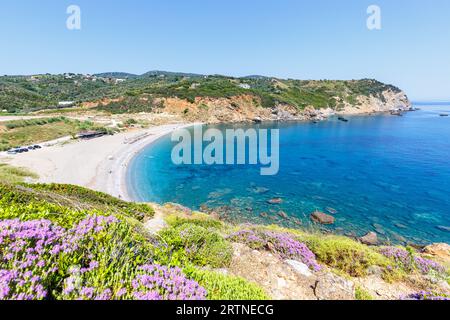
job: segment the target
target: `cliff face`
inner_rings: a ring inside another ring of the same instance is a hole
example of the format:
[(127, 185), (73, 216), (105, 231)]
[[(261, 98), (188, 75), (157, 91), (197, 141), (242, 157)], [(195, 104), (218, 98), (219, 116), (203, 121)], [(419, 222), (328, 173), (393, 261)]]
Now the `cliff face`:
[(280, 121), (309, 120), (323, 120), (333, 115), (368, 114), (382, 112), (387, 112), (400, 110), (405, 111), (411, 109), (411, 104), (406, 94), (402, 91), (388, 89), (376, 95), (358, 95), (353, 104), (342, 99), (336, 98), (338, 107), (333, 108), (329, 107), (317, 109), (312, 106), (307, 106), (302, 109), (286, 103), (277, 103), (274, 107), (270, 108), (262, 107), (260, 99), (252, 95), (243, 95), (226, 98), (217, 98), (199, 97), (193, 102), (177, 98), (163, 98), (157, 99), (156, 103), (165, 106), (158, 112), (163, 112), (178, 116), (188, 121), (199, 121), (207, 123), (238, 122)]
[(411, 103), (408, 98), (406, 94), (402, 91), (396, 92), (390, 89), (382, 92), (380, 96), (378, 97), (372, 95), (370, 96), (362, 96), (362, 95), (357, 98), (357, 104), (353, 105), (347, 103), (342, 111), (338, 113), (345, 114), (360, 114), (380, 112), (386, 112), (399, 110), (404, 111), (411, 109)]

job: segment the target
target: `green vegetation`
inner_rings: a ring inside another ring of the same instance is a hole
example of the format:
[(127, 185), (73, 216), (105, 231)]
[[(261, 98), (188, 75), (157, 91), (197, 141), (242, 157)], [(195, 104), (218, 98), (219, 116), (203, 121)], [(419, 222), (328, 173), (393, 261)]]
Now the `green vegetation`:
[[(47, 118), (24, 120), (18, 120), (6, 122), (0, 125), (0, 151), (5, 151), (15, 147), (24, 146), (39, 143), (56, 139), (66, 136), (72, 136), (83, 130), (97, 130), (107, 132), (109, 131), (105, 128), (88, 121), (83, 121), (73, 120), (63, 117), (54, 117), (52, 118)], [(4, 129), (2, 131), (2, 125)]]
[(139, 113), (144, 112), (149, 113), (153, 111), (155, 107), (152, 98), (127, 97), (124, 100), (112, 102), (106, 105), (102, 105), (95, 108), (95, 110), (107, 112), (112, 114), (116, 114)]
[(309, 235), (305, 235), (300, 237), (316, 255), (319, 261), (329, 266), (344, 272), (350, 276), (357, 277), (366, 275), (367, 268), (371, 266), (379, 266), (384, 267), (388, 266), (390, 261), (385, 257), (377, 252), (373, 249), (349, 238), (337, 236)]
[(230, 263), (232, 256), (232, 246), (218, 233), (211, 229), (207, 229), (198, 225), (187, 223), (174, 227), (168, 228), (160, 233), (161, 239), (169, 246), (171, 253), (170, 260), (171, 264), (177, 265), (177, 262), (185, 263), (188, 261), (199, 266), (224, 267)]
[(213, 219), (209, 215), (198, 213), (193, 213), (189, 218), (185, 217), (181, 217), (176, 215), (172, 215), (166, 218), (166, 220), (171, 227), (175, 227), (180, 226), (186, 224), (191, 224), (202, 227), (206, 229), (215, 229), (219, 230), (224, 227), (224, 223), (218, 220)]
[[(80, 187), (71, 185), (49, 184), (24, 184), (16, 185), (0, 184), (0, 193), (2, 197), (0, 201), (0, 206), (7, 203), (25, 207), (34, 203), (38, 205), (51, 204), (60, 208), (69, 207), (73, 210), (77, 210), (81, 212), (94, 210), (111, 214), (115, 214), (136, 219), (140, 221), (153, 217), (154, 211), (151, 206), (144, 204), (139, 204), (126, 202), (103, 193), (94, 191)], [(50, 215), (58, 211), (50, 211)]]
[(0, 163), (0, 180), (4, 183), (8, 183), (10, 184), (22, 182), (27, 178), (33, 179), (37, 179), (38, 177), (37, 175), (33, 173), (26, 169), (22, 168), (13, 167), (3, 163)]
[(21, 113), (45, 109), (53, 109), (58, 112), (57, 106), (59, 101), (74, 101), (78, 104), (87, 101), (96, 101), (106, 98), (113, 99), (121, 97), (125, 100), (118, 102), (113, 102), (105, 106), (100, 106), (96, 109), (112, 113), (135, 113), (152, 111), (163, 106), (154, 103), (155, 98), (177, 97), (193, 103), (196, 97), (227, 98), (242, 95), (253, 95), (255, 104), (265, 107), (272, 107), (278, 102), (292, 105), (302, 109), (309, 105), (318, 108), (340, 108), (344, 102), (357, 104), (356, 98), (360, 95), (367, 96), (371, 95), (383, 99), (382, 92), (389, 89), (398, 92), (398, 88), (369, 79), (346, 81), (336, 81), (326, 80), (316, 81), (286, 80), (264, 77), (235, 78), (222, 76), (208, 76), (160, 72), (152, 72), (141, 76), (134, 76), (128, 75), (126, 81), (117, 82), (114, 77), (108, 78), (115, 74), (99, 75), (96, 79), (81, 75), (43, 75), (31, 77), (14, 77), (10, 76), (0, 77), (0, 105), (10, 113)]
[(356, 286), (355, 291), (355, 299), (358, 300), (373, 300), (373, 297), (365, 290), (359, 286)]
[[(0, 224), (12, 232), (18, 232), (19, 228), (30, 230), (19, 244), (24, 248), (13, 257), (24, 263), (36, 245), (35, 237), (45, 237), (47, 246), (39, 250), (39, 258), (31, 265), (32, 273), (40, 278), (38, 287), (28, 280), (24, 281), (27, 297), (34, 299), (133, 299), (188, 298), (192, 295), (202, 298), (222, 300), (268, 299), (267, 295), (258, 286), (243, 279), (197, 268), (196, 265), (219, 265), (218, 260), (211, 255), (219, 254), (218, 247), (227, 252), (229, 244), (217, 233), (193, 224), (186, 223), (174, 228), (175, 233), (165, 230), (159, 236), (153, 237), (146, 233), (141, 223), (135, 219), (143, 220), (142, 216), (136, 214), (137, 209), (144, 211), (146, 217), (150, 217), (153, 211), (148, 205), (127, 204), (104, 194), (73, 186), (57, 185), (18, 185), (0, 184)], [(176, 263), (172, 258), (171, 265), (182, 267), (183, 272), (178, 269), (164, 266), (162, 255), (172, 251), (177, 251), (191, 260), (183, 259)], [(11, 280), (7, 285), (12, 299), (17, 299), (19, 294), (25, 292)], [(0, 243), (0, 248), (6, 248), (7, 252), (10, 245), (18, 247), (14, 238), (4, 237)], [(5, 260), (0, 260), (0, 266), (8, 270), (14, 270), (14, 265)], [(21, 273), (14, 273), (14, 277), (22, 277)], [(180, 248), (187, 244), (183, 254)], [(177, 280), (177, 287), (170, 287)], [(188, 240), (180, 239), (180, 233)], [(168, 284), (164, 288), (159, 281)], [(183, 295), (173, 296), (176, 291)], [(30, 224), (20, 224), (25, 220)], [(197, 282), (202, 287), (194, 287)], [(192, 255), (196, 248), (196, 254)]]
[[(195, 297), (216, 300), (256, 300), (269, 298), (262, 288), (255, 284), (215, 269), (229, 267), (233, 252), (231, 241), (249, 245), (256, 244), (254, 248), (262, 252), (268, 250), (282, 260), (294, 256), (318, 272), (334, 272), (347, 278), (366, 276), (369, 267), (377, 266), (386, 280), (399, 280), (398, 271), (404, 275), (422, 275), (449, 280), (443, 267), (434, 261), (425, 259), (415, 251), (399, 247), (370, 247), (345, 237), (304, 232), (272, 226), (233, 226), (216, 220), (204, 214), (187, 210), (177, 205), (165, 206), (163, 211), (168, 227), (155, 235), (148, 232), (143, 223), (155, 215), (150, 205), (128, 203), (105, 194), (76, 186), (53, 184), (10, 184), (0, 183), (0, 222), (4, 231), (1, 236), (0, 249), (7, 253), (18, 246), (22, 249), (13, 256), (14, 263), (0, 255), (0, 268), (10, 273), (17, 269), (15, 262), (25, 263), (32, 260), (29, 272), (39, 277), (41, 287), (36, 287), (24, 274), (14, 273), (15, 278), (25, 277), (25, 287), (10, 281), (7, 285), (12, 298), (26, 289), (31, 298), (64, 299), (121, 299), (178, 298)], [(369, 300), (374, 299), (364, 287), (356, 286), (354, 299)], [(45, 237), (47, 245), (39, 250), (39, 259), (33, 261), (29, 256), (38, 244), (40, 237)], [(167, 287), (158, 287), (157, 292), (147, 292), (160, 282), (167, 283)], [(177, 279), (180, 289), (170, 287), (173, 279)], [(189, 296), (172, 296), (178, 290)], [(324, 270), (325, 264), (330, 270)]]
[(63, 117), (54, 117), (50, 118), (45, 118), (33, 119), (21, 120), (6, 122), (5, 127), (9, 130), (20, 128), (23, 128), (31, 126), (40, 126), (53, 123), (66, 121), (67, 119)]
[(266, 293), (259, 287), (241, 278), (222, 274), (206, 270), (202, 270), (194, 267), (189, 267), (184, 269), (186, 275), (195, 280), (207, 290), (208, 294), (207, 296), (209, 300), (266, 300), (270, 299)]

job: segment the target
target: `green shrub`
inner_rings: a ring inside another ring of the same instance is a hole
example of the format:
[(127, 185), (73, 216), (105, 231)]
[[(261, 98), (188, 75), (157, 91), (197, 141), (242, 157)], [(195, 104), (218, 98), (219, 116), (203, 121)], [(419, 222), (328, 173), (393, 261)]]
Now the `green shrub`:
[(103, 213), (99, 211), (86, 211), (72, 210), (72, 209), (43, 201), (39, 202), (31, 202), (26, 204), (16, 203), (8, 203), (6, 198), (2, 198), (0, 201), (0, 220), (7, 220), (18, 219), (22, 221), (27, 221), (45, 219), (53, 222), (62, 227), (69, 228), (90, 214), (103, 215)]
[(370, 295), (371, 294), (359, 286), (356, 286), (355, 291), (355, 299), (358, 300), (373, 300), (373, 297)]
[(201, 270), (194, 267), (188, 267), (183, 270), (186, 275), (196, 281), (208, 291), (207, 300), (269, 300), (270, 298), (264, 291), (264, 290), (257, 285), (249, 282), (242, 278), (218, 273), (206, 270)]
[(369, 247), (351, 239), (339, 236), (325, 236), (305, 235), (300, 237), (316, 255), (317, 259), (324, 264), (342, 271), (353, 277), (357, 277), (366, 275), (367, 268), (374, 265), (384, 267), (388, 266), (389, 260)]
[(96, 208), (114, 213), (120, 214), (134, 218), (139, 221), (142, 221), (146, 218), (150, 218), (154, 216), (154, 210), (150, 205), (127, 202), (104, 193), (73, 185), (59, 184), (34, 184), (32, 185), (24, 185), (25, 187), (30, 188), (35, 191), (39, 191), (48, 192), (70, 198), (71, 199), (75, 199), (82, 205), (82, 208)]
[[(0, 205), (3, 212), (3, 218), (15, 218), (20, 214), (21, 219), (25, 219), (25, 214), (29, 214), (36, 209), (39, 215), (30, 215), (30, 217), (43, 218), (41, 217), (62, 216), (62, 220), (68, 212), (81, 213), (77, 216), (83, 217), (89, 211), (101, 212), (104, 214), (114, 214), (134, 219), (138, 221), (153, 217), (154, 213), (153, 208), (146, 204), (129, 203), (100, 192), (92, 191), (78, 186), (54, 184), (27, 184), (13, 185), (0, 183)], [(8, 210), (7, 215), (4, 210)], [(28, 206), (31, 206), (28, 211)]]
[(213, 228), (217, 229), (221, 229), (224, 225), (221, 221), (213, 219), (205, 214), (196, 214), (194, 213), (191, 217), (187, 218), (174, 215), (167, 217), (166, 221), (170, 226), (174, 227), (179, 226), (185, 224), (191, 224), (195, 225), (200, 226), (207, 229)]
[(231, 244), (215, 231), (193, 224), (188, 223), (163, 230), (160, 235), (163, 240), (168, 246), (168, 248), (171, 252), (170, 262), (176, 265), (177, 261), (182, 262), (186, 259), (196, 265), (203, 266), (222, 267), (226, 266), (231, 262), (232, 254), (232, 249)]

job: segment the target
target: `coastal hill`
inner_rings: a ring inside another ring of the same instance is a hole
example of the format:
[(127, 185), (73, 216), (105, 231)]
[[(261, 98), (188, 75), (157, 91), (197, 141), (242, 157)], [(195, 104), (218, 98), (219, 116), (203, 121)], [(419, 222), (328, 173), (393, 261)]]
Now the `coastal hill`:
[(409, 247), (369, 246), (350, 238), (262, 225), (234, 225), (220, 220), (217, 215), (195, 212), (176, 204), (157, 205), (148, 203), (138, 204), (126, 202), (108, 195), (71, 185), (50, 184), (0, 184), (0, 266), (1, 284), (0, 299), (75, 299), (92, 300), (129, 299), (146, 300), (169, 299), (253, 300), (272, 299), (342, 300), (401, 299), (444, 299), (449, 296), (447, 246), (440, 244), (421, 249)]
[(304, 80), (282, 79), (260, 76), (250, 76), (238, 78), (216, 75), (205, 75), (156, 71), (152, 71), (141, 75), (115, 72), (92, 75), (68, 74), (59, 75), (7, 76), (0, 77), (0, 112), (12, 114), (22, 114), (47, 109), (58, 111), (62, 108), (78, 107), (94, 111), (114, 114), (163, 113), (174, 115), (188, 121), (219, 122), (232, 122), (262, 120), (320, 120), (332, 114), (355, 114), (379, 112), (410, 108), (411, 105), (405, 93), (395, 86), (389, 85), (370, 79), (342, 81), (328, 80)]

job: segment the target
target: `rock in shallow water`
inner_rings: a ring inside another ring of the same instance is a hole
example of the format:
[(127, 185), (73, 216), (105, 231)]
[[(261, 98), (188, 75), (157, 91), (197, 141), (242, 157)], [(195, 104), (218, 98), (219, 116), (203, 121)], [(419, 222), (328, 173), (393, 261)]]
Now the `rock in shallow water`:
[(289, 219), (289, 217), (284, 211), (280, 211), (279, 213), (278, 211), (278, 214), (281, 218), (285, 219)]
[(267, 203), (272, 204), (279, 204), (283, 203), (283, 199), (279, 198), (275, 198), (268, 200)]
[(319, 211), (315, 211), (315, 212), (311, 214), (311, 220), (317, 223), (323, 224), (327, 225), (334, 224), (335, 220), (336, 219), (332, 216)]
[(359, 239), (363, 244), (370, 245), (374, 246), (378, 244), (378, 238), (376, 233), (374, 232), (369, 232), (369, 233)]
[(450, 232), (450, 227), (446, 226), (436, 226), (436, 228), (442, 231)]

